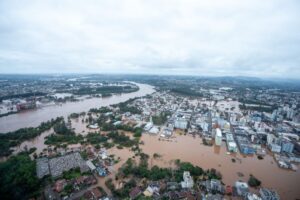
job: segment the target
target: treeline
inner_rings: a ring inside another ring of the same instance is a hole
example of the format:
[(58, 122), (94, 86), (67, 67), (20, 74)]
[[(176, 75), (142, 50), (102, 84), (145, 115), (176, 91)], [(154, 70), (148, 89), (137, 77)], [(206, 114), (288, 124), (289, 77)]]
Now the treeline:
[(84, 137), (81, 135), (76, 135), (74, 131), (67, 127), (64, 120), (62, 120), (54, 125), (53, 128), (53, 129), (56, 134), (52, 134), (46, 137), (45, 144), (50, 145), (60, 145), (64, 143), (71, 144), (75, 144), (83, 142)]
[(30, 93), (16, 94), (12, 95), (8, 95), (0, 97), (0, 101), (8, 99), (17, 98), (26, 98), (34, 96), (43, 96), (47, 95), (47, 93), (39, 92), (28, 92)]
[(251, 110), (255, 111), (262, 112), (272, 113), (276, 108), (275, 106), (265, 107), (267, 106), (247, 106), (244, 104), (240, 104), (239, 107), (242, 110)]
[(100, 125), (102, 131), (112, 131), (121, 130), (130, 132), (134, 133), (134, 137), (141, 137), (143, 130), (141, 127), (134, 127), (127, 125), (123, 124), (115, 125), (112, 123), (102, 123), (101, 126)]
[(13, 114), (19, 113), (15, 111), (12, 111), (7, 113), (1, 114), (0, 113), (0, 118), (3, 117)]
[(163, 112), (161, 113), (159, 114), (161, 115), (152, 116), (152, 120), (155, 125), (160, 125), (164, 124), (167, 120), (169, 118), (166, 118), (172, 114), (169, 112)]
[(139, 88), (128, 86), (102, 86), (104, 87), (93, 88), (87, 87), (81, 88), (75, 91), (73, 91), (73, 94), (80, 95), (100, 94), (104, 94), (119, 93), (127, 93), (137, 91)]
[(63, 117), (59, 117), (46, 122), (43, 122), (37, 127), (22, 128), (12, 132), (4, 133), (0, 133), (0, 156), (7, 156), (11, 154), (12, 152), (11, 147), (14, 147), (20, 144), (24, 141), (35, 138), (41, 134), (45, 131), (50, 129), (51, 127), (60, 122), (63, 121)]
[(176, 93), (181, 95), (190, 96), (201, 97), (204, 95), (202, 94), (190, 89), (189, 87), (177, 87), (179, 88), (174, 88), (170, 89), (171, 92)]
[(39, 191), (41, 187), (41, 184), (36, 175), (36, 165), (35, 161), (30, 159), (29, 155), (25, 153), (21, 153), (8, 159), (7, 161), (0, 163), (0, 186), (1, 184), (0, 191), (1, 199), (29, 199), (34, 197), (39, 196)]
[(112, 105), (112, 107), (119, 107), (119, 108), (122, 113), (129, 112), (133, 114), (141, 114), (142, 112), (142, 110), (136, 107), (128, 105), (134, 102), (135, 100), (139, 98), (140, 97), (135, 97), (137, 98), (131, 98), (128, 100), (124, 102), (120, 102), (122, 103)]
[(94, 113), (103, 113), (112, 112), (112, 109), (111, 109), (107, 107), (99, 107), (101, 108), (96, 109), (98, 108), (91, 108), (89, 111), (89, 112)]
[(117, 131), (112, 131), (106, 135), (108, 136), (108, 137), (113, 140), (114, 143), (119, 145), (122, 146), (127, 147), (131, 147), (138, 144), (138, 139), (135, 139), (131, 140), (129, 136), (126, 136), (126, 135), (122, 133), (118, 133)]

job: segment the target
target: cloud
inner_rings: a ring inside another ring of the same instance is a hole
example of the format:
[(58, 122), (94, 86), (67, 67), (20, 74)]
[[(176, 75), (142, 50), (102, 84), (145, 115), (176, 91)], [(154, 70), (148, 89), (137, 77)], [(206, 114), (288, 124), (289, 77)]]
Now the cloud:
[(23, 1), (11, 0), (0, 2), (0, 73), (127, 73), (174, 74), (209, 75), (211, 76), (236, 75), (268, 77), (281, 77), (296, 78), (300, 77), (300, 2), (296, 0), (281, 1), (277, 0), (271, 1), (249, 0), (241, 1), (235, 0), (211, 1), (173, 0), (175, 1), (157, 0), (148, 1), (120, 0), (103, 1), (99, 0), (65, 0)]

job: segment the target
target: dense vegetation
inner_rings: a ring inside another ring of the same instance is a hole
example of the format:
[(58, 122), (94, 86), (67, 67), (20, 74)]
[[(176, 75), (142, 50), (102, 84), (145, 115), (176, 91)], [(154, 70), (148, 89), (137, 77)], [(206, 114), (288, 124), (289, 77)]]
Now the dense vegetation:
[(118, 104), (112, 105), (114, 107), (119, 107), (119, 108), (122, 113), (129, 112), (133, 114), (141, 114), (142, 112), (142, 110), (138, 108), (133, 106), (129, 106), (129, 104), (133, 102), (137, 99), (139, 98), (132, 98), (124, 102), (122, 102)]
[(0, 156), (6, 156), (10, 155), (12, 151), (9, 148), (14, 147), (20, 144), (24, 141), (27, 140), (32, 139), (43, 133), (44, 131), (48, 130), (53, 126), (63, 120), (64, 119), (60, 117), (46, 122), (42, 122), (39, 126), (34, 128), (32, 127), (26, 128), (22, 128), (12, 132), (4, 133), (0, 133)]
[(170, 115), (170, 113), (168, 112), (163, 112), (161, 113), (159, 114), (161, 115), (153, 116), (152, 115), (152, 120), (155, 125), (160, 125), (164, 124), (167, 120), (168, 118), (166, 117)]
[(267, 106), (267, 107), (263, 105), (253, 106), (247, 106), (244, 104), (240, 104), (239, 107), (242, 110), (251, 110), (261, 112), (265, 112), (272, 113), (275, 108), (276, 110), (276, 107), (274, 106)]
[(0, 193), (1, 199), (29, 199), (29, 198), (37, 195), (40, 188), (40, 182), (37, 178), (36, 173), (36, 166), (35, 161), (32, 161), (28, 155), (24, 153), (16, 156), (13, 156), (6, 161), (7, 162), (0, 163)]
[(45, 141), (44, 143), (48, 145), (54, 145), (58, 146), (62, 144), (76, 144), (80, 143), (84, 141), (84, 139), (82, 135), (60, 135), (52, 134), (48, 136), (47, 136)]
[(101, 87), (95, 88), (87, 87), (83, 87), (75, 91), (73, 91), (73, 94), (80, 95), (101, 94), (105, 94), (103, 95), (114, 93), (126, 93), (133, 92), (138, 90), (138, 88), (129, 86), (103, 86)]
[(62, 120), (54, 125), (53, 128), (56, 134), (52, 134), (46, 137), (45, 144), (49, 145), (53, 145), (70, 144), (75, 144), (80, 143), (84, 141), (84, 137), (81, 135), (76, 135), (74, 131), (70, 130), (66, 125), (64, 121), (65, 120)]
[(30, 92), (21, 94), (8, 95), (0, 97), (0, 103), (3, 100), (17, 98), (25, 98), (35, 96), (44, 96), (48, 94), (41, 92)]
[(190, 87), (186, 86), (188, 87), (179, 87), (171, 89), (170, 91), (177, 94), (188, 96), (197, 96), (199, 97), (204, 96), (202, 94), (195, 91), (196, 90), (191, 90)]
[(76, 113), (71, 113), (70, 116), (70, 118), (74, 118), (72, 119), (78, 118), (80, 114)]
[(253, 187), (257, 187), (261, 185), (261, 181), (257, 179), (257, 178), (252, 175), (250, 175), (248, 182), (249, 186)]
[(74, 131), (70, 130), (66, 125), (63, 119), (62, 121), (61, 121), (57, 123), (53, 126), (53, 130), (56, 131), (54, 132), (60, 135), (75, 135)]
[(100, 133), (88, 133), (87, 137), (86, 135), (87, 141), (88, 142), (92, 144), (97, 144), (107, 142), (108, 138), (104, 136), (99, 134)]
[(106, 135), (108, 136), (108, 137), (113, 140), (114, 143), (125, 147), (131, 147), (137, 144), (138, 144), (138, 140), (131, 140), (129, 136), (126, 136), (126, 135), (122, 133), (118, 133), (118, 131), (112, 131)]
[(102, 107), (98, 109), (96, 108), (92, 108), (88, 111), (90, 112), (95, 113), (103, 113), (112, 112), (112, 110), (110, 108), (106, 107)]

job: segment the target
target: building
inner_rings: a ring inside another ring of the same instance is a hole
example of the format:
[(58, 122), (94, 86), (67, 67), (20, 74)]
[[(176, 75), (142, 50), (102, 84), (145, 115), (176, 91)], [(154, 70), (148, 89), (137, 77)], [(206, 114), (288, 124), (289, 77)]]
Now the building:
[(158, 127), (154, 126), (149, 130), (150, 135), (151, 134), (158, 134), (159, 132), (159, 131)]
[(236, 194), (239, 196), (246, 196), (249, 191), (248, 184), (245, 182), (238, 181), (236, 182), (235, 183)]
[(176, 120), (175, 118), (174, 125), (175, 128), (183, 129), (187, 129), (188, 123), (188, 121), (184, 118), (177, 118)]
[(218, 128), (216, 129), (215, 140), (215, 145), (221, 146), (222, 142), (222, 133), (220, 129)]
[(138, 187), (133, 188), (130, 192), (129, 195), (131, 200), (132, 199), (136, 199), (142, 192), (140, 188), (141, 187), (136, 186)]
[(183, 181), (181, 183), (181, 187), (184, 188), (189, 188), (189, 189), (193, 187), (194, 183), (192, 178), (190, 174), (190, 172), (186, 171), (183, 173)]
[(236, 138), (239, 148), (240, 152), (244, 154), (254, 154), (256, 151), (252, 144), (250, 142), (248, 138), (243, 136), (236, 136)]
[(96, 168), (94, 164), (89, 160), (87, 161), (86, 162), (87, 166), (89, 167), (91, 171), (94, 171)]
[(149, 131), (153, 126), (153, 123), (152, 122), (148, 122), (145, 126), (144, 129), (145, 131)]
[(226, 136), (227, 147), (229, 152), (237, 152), (237, 145), (234, 140), (233, 135), (231, 133), (227, 133)]
[(261, 196), (261, 199), (264, 200), (280, 200), (280, 198), (276, 191), (267, 189), (265, 188), (261, 188), (259, 192)]
[(291, 141), (286, 138), (283, 138), (281, 141), (281, 152), (292, 153), (294, 149), (294, 145)]
[(273, 143), (274, 144), (270, 144), (269, 147), (270, 150), (275, 153), (280, 153), (281, 151), (281, 146)]
[(259, 196), (253, 193), (248, 193), (245, 198), (245, 200), (262, 200)]

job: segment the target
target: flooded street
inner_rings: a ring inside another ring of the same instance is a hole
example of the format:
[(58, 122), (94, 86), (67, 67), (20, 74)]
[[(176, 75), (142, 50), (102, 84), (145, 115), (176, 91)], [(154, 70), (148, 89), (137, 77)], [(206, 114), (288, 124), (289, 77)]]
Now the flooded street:
[(72, 113), (76, 113), (85, 111), (86, 112), (91, 108), (98, 108), (102, 106), (107, 106), (118, 103), (123, 102), (131, 98), (140, 97), (155, 92), (152, 86), (145, 84), (141, 84), (135, 83), (139, 88), (139, 90), (135, 92), (115, 95), (109, 97), (85, 99), (81, 101), (75, 102), (68, 102), (61, 105), (55, 105), (41, 108), (33, 110), (30, 110), (7, 116), (0, 118), (0, 133), (4, 133), (26, 127), (36, 127), (41, 123), (60, 116), (66, 117)]
[[(182, 161), (190, 162), (204, 169), (214, 168), (219, 171), (220, 171), (223, 176), (223, 183), (230, 185), (234, 185), (234, 182), (238, 180), (247, 181), (251, 173), (253, 175), (262, 181), (262, 186), (269, 188), (273, 188), (277, 190), (282, 198), (283, 199), (295, 199), (300, 197), (299, 182), (300, 184), (300, 170), (294, 171), (282, 169), (278, 167), (272, 156), (266, 155), (264, 159), (260, 160), (255, 156), (248, 156), (246, 157), (240, 154), (232, 155), (227, 155), (226, 145), (223, 141), (222, 147), (206, 146), (202, 144), (202, 139), (198, 137), (195, 138), (188, 135), (184, 136), (176, 135), (176, 138), (171, 141), (160, 141), (158, 136), (154, 136), (143, 134), (142, 139), (145, 144), (141, 146), (143, 152), (151, 156), (156, 152), (162, 156), (160, 159), (151, 159), (149, 165), (157, 165), (163, 167), (172, 167), (174, 162), (171, 160), (179, 159)], [(243, 177), (238, 177), (238, 172), (243, 173)], [(236, 162), (232, 162), (231, 158), (235, 158)]]

